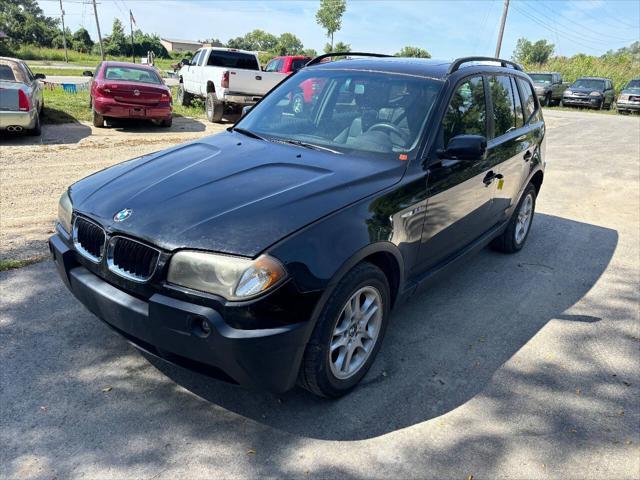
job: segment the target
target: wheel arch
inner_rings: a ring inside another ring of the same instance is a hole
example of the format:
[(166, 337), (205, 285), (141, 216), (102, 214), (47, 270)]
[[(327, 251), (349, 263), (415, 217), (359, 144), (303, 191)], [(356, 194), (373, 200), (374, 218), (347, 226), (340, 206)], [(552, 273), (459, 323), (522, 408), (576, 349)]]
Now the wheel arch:
[(542, 170), (537, 170), (531, 178), (530, 181), (535, 187), (536, 189), (536, 195), (539, 194), (543, 181), (544, 178), (544, 174)]
[(214, 83), (210, 80), (208, 80), (206, 86), (206, 93), (215, 93), (215, 87)]

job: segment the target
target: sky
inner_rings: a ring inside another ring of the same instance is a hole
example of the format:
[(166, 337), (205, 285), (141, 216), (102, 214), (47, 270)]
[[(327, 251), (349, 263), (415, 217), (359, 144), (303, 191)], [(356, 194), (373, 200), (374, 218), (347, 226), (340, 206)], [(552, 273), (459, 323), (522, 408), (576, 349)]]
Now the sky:
[[(394, 54), (406, 45), (425, 48), (436, 58), (447, 59), (471, 55), (494, 55), (504, 0), (348, 0), (340, 31), (335, 34), (335, 40), (350, 44), (352, 51), (364, 51)], [(230, 38), (240, 36), (254, 29), (262, 29), (275, 35), (290, 31), (301, 39), (305, 47), (322, 51), (328, 38), (314, 19), (320, 0), (97, 0), (102, 36), (109, 34), (114, 17), (120, 19), (128, 29), (130, 8), (138, 27), (146, 33), (155, 33), (161, 37), (194, 40), (217, 38), (225, 42)], [(618, 49), (640, 39), (640, 0), (511, 0), (507, 18), (501, 54), (505, 58), (511, 57), (518, 38), (523, 37), (533, 40), (546, 39), (555, 45), (555, 54), (569, 56), (578, 53), (600, 55), (611, 49)], [(97, 41), (97, 33), (91, 0), (63, 0), (66, 26), (73, 31), (83, 25)], [(48, 16), (60, 16), (59, 0), (37, 0)]]

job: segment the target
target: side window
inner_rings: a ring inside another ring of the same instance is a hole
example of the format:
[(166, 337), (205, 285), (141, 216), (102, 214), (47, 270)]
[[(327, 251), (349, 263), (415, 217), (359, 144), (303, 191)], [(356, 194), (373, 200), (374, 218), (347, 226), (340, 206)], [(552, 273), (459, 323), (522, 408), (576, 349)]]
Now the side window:
[(482, 77), (478, 76), (466, 80), (457, 87), (451, 99), (443, 120), (443, 134), (444, 146), (446, 146), (451, 138), (462, 134), (487, 135), (486, 130), (486, 106), (484, 90), (484, 83)]
[(509, 76), (501, 75), (489, 77), (489, 85), (491, 97), (493, 105), (494, 130), (494, 137), (498, 137), (514, 129), (515, 127), (515, 109), (513, 93)]
[(275, 58), (274, 60), (271, 60), (267, 65), (265, 69), (266, 72), (276, 72), (277, 70), (278, 62)]
[(523, 104), (524, 108), (525, 120), (525, 124), (530, 119), (536, 108), (535, 99), (535, 94), (530, 84), (524, 80), (518, 78), (517, 81), (518, 84), (522, 93)]
[(95, 78), (99, 75), (98, 74), (100, 71), (102, 64), (103, 63), (99, 63), (97, 66), (95, 71), (94, 74), (93, 78)]
[(198, 64), (200, 57), (202, 53), (202, 50), (198, 50), (194, 55), (192, 59), (191, 60), (190, 65), (192, 65), (193, 66)]
[(35, 76), (34, 75), (27, 64), (25, 62), (23, 65), (26, 72), (26, 75), (29, 81), (31, 82), (35, 80)]
[(511, 81), (512, 89), (514, 96), (515, 105), (516, 121), (516, 125), (515, 123), (516, 128), (521, 128), (524, 124), (524, 116), (522, 102), (521, 97), (519, 94), (518, 89), (515, 78), (511, 77)]
[[(204, 65), (205, 59), (207, 56), (208, 51), (206, 50), (202, 50), (198, 59), (197, 65), (200, 66)], [(212, 56), (211, 54), (210, 58)]]

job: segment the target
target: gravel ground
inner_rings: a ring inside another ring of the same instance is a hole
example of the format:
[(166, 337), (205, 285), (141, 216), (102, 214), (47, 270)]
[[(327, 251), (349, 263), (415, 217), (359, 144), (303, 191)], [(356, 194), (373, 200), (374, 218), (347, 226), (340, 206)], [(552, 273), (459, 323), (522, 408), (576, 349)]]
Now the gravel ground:
[[(321, 478), (548, 479), (640, 479), (640, 226), (640, 119), (569, 112), (548, 112), (548, 168), (531, 234), (523, 252), (510, 256), (484, 250), (394, 312), (381, 353), (360, 388), (339, 401), (321, 401), (298, 389), (280, 397), (235, 387), (144, 357), (85, 310), (62, 285), (50, 261), (0, 274), (0, 477), (27, 479)], [(141, 143), (143, 135), (130, 146), (108, 141), (96, 151), (117, 161), (158, 147)], [(96, 156), (70, 149), (48, 154), (49, 164), (63, 163), (60, 153), (74, 152), (76, 162)], [(46, 186), (44, 195), (54, 201), (59, 189)], [(38, 199), (41, 210), (53, 217), (52, 206)], [(25, 213), (32, 198), (26, 196), (18, 206)], [(92, 166), (74, 170), (79, 178)], [(24, 151), (22, 163), (35, 156)]]
[(186, 118), (176, 118), (171, 129), (167, 130), (144, 124), (132, 124), (114, 128), (98, 129), (84, 123), (53, 125), (44, 125), (42, 137), (10, 136), (0, 137), (0, 259), (28, 259), (47, 254), (46, 240), (53, 231), (53, 224), (57, 214), (57, 200), (66, 187), (76, 181), (94, 172), (129, 159), (222, 130), (226, 125), (208, 123)]

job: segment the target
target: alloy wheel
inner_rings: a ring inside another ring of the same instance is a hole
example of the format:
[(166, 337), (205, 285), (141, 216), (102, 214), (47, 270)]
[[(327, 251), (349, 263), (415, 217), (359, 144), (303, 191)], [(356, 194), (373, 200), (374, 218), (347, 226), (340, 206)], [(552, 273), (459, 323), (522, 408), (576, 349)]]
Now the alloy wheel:
[(521, 205), (517, 215), (515, 234), (515, 240), (517, 244), (521, 244), (524, 240), (529, 230), (533, 214), (533, 196), (529, 193), (525, 198)]
[(375, 288), (368, 285), (357, 290), (345, 304), (338, 318), (330, 340), (329, 357), (331, 371), (336, 378), (344, 380), (354, 376), (364, 365), (374, 349), (382, 326), (383, 307), (381, 293)]

